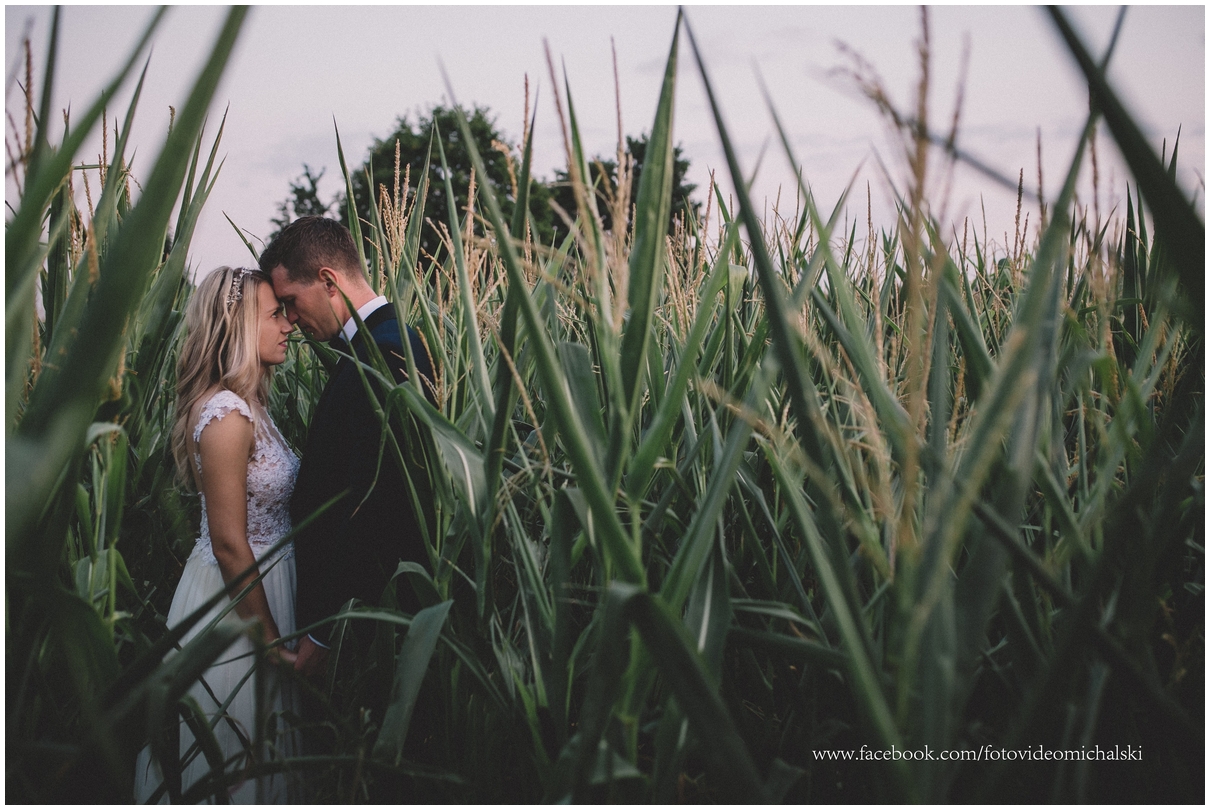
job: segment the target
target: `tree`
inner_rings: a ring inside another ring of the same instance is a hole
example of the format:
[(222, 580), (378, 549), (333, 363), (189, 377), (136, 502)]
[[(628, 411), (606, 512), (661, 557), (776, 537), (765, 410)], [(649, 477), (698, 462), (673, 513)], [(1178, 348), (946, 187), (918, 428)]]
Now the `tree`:
[[(382, 187), (393, 194), (396, 147), (398, 142), (401, 184), (406, 172), (410, 191), (416, 191), (426, 159), (430, 164), (429, 186), (424, 209), (424, 216), (437, 226), (450, 223), (439, 152), (430, 137), (435, 122), (442, 142), (459, 219), (464, 218), (472, 163), (453, 109), (438, 104), (428, 115), (420, 115), (414, 128), (407, 116), (398, 118), (396, 131), (383, 140), (376, 139), (368, 159), (351, 177), (357, 214), (364, 220), (370, 220), (371, 193), (376, 200)], [(519, 165), (510, 166), (509, 155), (515, 154), (513, 145), (497, 128), (488, 108), (476, 106), (468, 118), (469, 128), (488, 172), (488, 178), (476, 177), (476, 184), (490, 183), (507, 217), (511, 217), (515, 201), (514, 184)], [(548, 190), (542, 182), (534, 181), (530, 191), (529, 208), (536, 222), (534, 238), (548, 244), (553, 236)], [(422, 229), (421, 253), (437, 256), (444, 251), (441, 237), (435, 228), (427, 225)], [(347, 202), (341, 202), (341, 215), (346, 216)], [(367, 181), (367, 172), (372, 178), (372, 188)]]
[[(410, 194), (416, 192), (425, 163), (430, 165), (429, 185), (424, 208), (426, 223), (421, 232), (421, 253), (442, 260), (446, 253), (438, 227), (450, 223), (439, 153), (432, 139), (434, 122), (444, 149), (459, 218), (464, 218), (472, 163), (452, 108), (439, 105), (418, 116), (414, 126), (407, 115), (398, 119), (395, 131), (384, 139), (376, 139), (365, 162), (353, 171), (351, 182), (356, 210), (361, 220), (369, 222), (371, 199), (377, 200), (383, 189), (393, 195), (396, 149), (398, 144), (401, 184), (407, 176)], [(476, 106), (468, 117), (470, 131), (486, 167), (489, 181), (507, 219), (511, 219), (516, 201), (515, 185), (520, 168), (516, 148), (497, 128), (488, 108)], [(531, 179), (528, 204), (534, 240), (548, 246), (561, 244), (569, 232), (566, 223), (552, 210), (552, 201), (574, 218), (578, 210), (567, 172), (556, 169), (554, 183)], [(279, 217), (272, 220), (279, 230), (292, 219), (306, 214), (333, 215), (347, 219), (348, 203), (343, 194), (326, 204), (320, 199), (317, 186), (323, 170), (316, 174), (304, 163), (303, 173), (290, 184), (290, 198), (278, 204)], [(673, 150), (674, 166), (670, 228), (678, 215), (700, 215), (701, 205), (690, 197), (697, 186), (685, 180), (690, 165), (678, 145)], [(612, 188), (617, 182), (617, 160), (598, 157), (590, 163), (591, 181), (596, 185), (598, 210), (606, 230), (612, 229), (612, 216), (601, 187), (601, 170)], [(626, 137), (627, 150), (634, 162), (629, 202), (632, 206), (637, 198), (649, 136), (644, 134), (637, 138)], [(486, 180), (477, 176), (476, 183), (481, 186)]]
[(335, 209), (342, 199), (342, 195), (338, 195), (329, 203), (323, 203), (318, 193), (318, 183), (327, 169), (321, 169), (317, 175), (307, 164), (303, 164), (303, 174), (294, 179), (290, 184), (290, 197), (278, 204), (278, 216), (271, 220), (276, 227), (267, 240), (266, 245), (291, 222), (299, 217), (311, 215), (325, 216)]
[[(690, 162), (682, 156), (681, 146), (675, 146), (673, 150), (673, 186), (669, 225), (670, 229), (677, 216), (689, 215), (700, 216), (702, 204), (691, 199), (692, 192), (697, 188), (696, 184), (685, 182)], [(601, 182), (601, 172), (603, 168), (611, 189), (617, 187), (617, 161), (599, 156), (590, 162), (589, 170), (593, 186), (596, 190), (596, 204), (605, 230), (612, 230), (612, 216)], [(633, 159), (632, 179), (630, 191), (629, 204), (633, 206), (637, 198), (649, 135), (645, 133), (637, 138), (626, 136), (627, 151)], [(577, 211), (575, 197), (568, 172), (556, 169), (556, 180), (552, 186), (553, 200), (574, 219)], [(567, 235), (567, 228), (561, 217), (556, 217), (555, 223), (556, 239), (560, 240)]]

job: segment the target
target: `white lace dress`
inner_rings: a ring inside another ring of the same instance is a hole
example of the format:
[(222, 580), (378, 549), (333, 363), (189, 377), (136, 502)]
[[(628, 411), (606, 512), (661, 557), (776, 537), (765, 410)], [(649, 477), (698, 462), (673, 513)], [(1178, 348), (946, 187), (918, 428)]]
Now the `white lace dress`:
[[(204, 404), (192, 435), (196, 446), (206, 425), (224, 418), (246, 418), (254, 423), (254, 447), (247, 474), (247, 533), (249, 545), (265, 575), (262, 581), (270, 610), (282, 636), (295, 632), (295, 574), (293, 544), (289, 543), (265, 561), (263, 555), (291, 529), (288, 504), (300, 463), (262, 409), (256, 418), (248, 403), (230, 391), (220, 390)], [(231, 699), (225, 715), (214, 727), (215, 736), (232, 773), (247, 763), (244, 740), (255, 740), (256, 678), (249, 674), (254, 658), (253, 644), (242, 636), (211, 666), (188, 692), (213, 720), (222, 704)], [(166, 620), (171, 628), (223, 588), (224, 582), (211, 545), (205, 499), (202, 495), (201, 534), (185, 566)], [(269, 670), (270, 730), (265, 734), (270, 758), (297, 754), (296, 734), (289, 730), (282, 713), (298, 715), (297, 696), (293, 683), (277, 678)], [(136, 762), (135, 801), (145, 803), (162, 783), (159, 769), (145, 748)], [(263, 802), (281, 803), (291, 800), (284, 775), (261, 777)], [(210, 772), (210, 766), (200, 753), (182, 771), (182, 791)], [(231, 787), (230, 798), (235, 803), (257, 803), (257, 779), (250, 779)], [(230, 603), (226, 598), (182, 637), (182, 648)], [(179, 733), (182, 757), (193, 744), (195, 738), (183, 722)], [(193, 454), (199, 478), (205, 477), (199, 453)], [(234, 609), (222, 621), (239, 621)]]

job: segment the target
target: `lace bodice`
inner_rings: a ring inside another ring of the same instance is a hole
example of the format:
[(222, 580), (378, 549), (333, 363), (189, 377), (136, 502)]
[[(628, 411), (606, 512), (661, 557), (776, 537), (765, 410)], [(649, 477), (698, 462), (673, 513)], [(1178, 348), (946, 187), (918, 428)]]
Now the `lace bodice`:
[[(248, 402), (226, 389), (217, 392), (204, 404), (192, 434), (196, 448), (205, 427), (212, 422), (236, 411), (254, 424), (254, 446), (247, 472), (247, 539), (253, 553), (258, 559), (292, 529), (288, 507), (299, 465), (298, 457), (290, 450), (266, 413), (261, 409), (259, 418), (255, 418)], [(201, 556), (205, 562), (217, 565), (210, 538), (205, 494), (201, 498), (202, 513), (201, 533), (190, 558)], [(200, 452), (195, 451), (193, 457), (200, 481), (205, 479)], [(293, 543), (288, 543), (273, 558), (293, 557)]]

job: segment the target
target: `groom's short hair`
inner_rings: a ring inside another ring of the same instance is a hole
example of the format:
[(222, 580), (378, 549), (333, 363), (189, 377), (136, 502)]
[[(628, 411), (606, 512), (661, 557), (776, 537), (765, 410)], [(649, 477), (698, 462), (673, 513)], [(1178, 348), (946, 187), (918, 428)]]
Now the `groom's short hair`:
[(296, 282), (313, 282), (318, 280), (320, 267), (328, 266), (349, 278), (361, 277), (360, 261), (352, 235), (346, 226), (338, 221), (320, 216), (305, 216), (297, 219), (282, 229), (261, 254), (259, 260), (260, 269), (268, 275), (279, 265), (285, 267), (289, 280)]

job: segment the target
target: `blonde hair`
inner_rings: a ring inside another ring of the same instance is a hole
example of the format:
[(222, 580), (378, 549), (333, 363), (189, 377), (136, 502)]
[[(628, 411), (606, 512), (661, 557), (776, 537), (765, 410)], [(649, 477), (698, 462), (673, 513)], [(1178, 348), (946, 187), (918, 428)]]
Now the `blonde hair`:
[(249, 403), (255, 415), (267, 401), (270, 376), (260, 362), (258, 344), (258, 285), (271, 282), (259, 269), (223, 267), (213, 270), (198, 286), (188, 304), (185, 321), (187, 333), (177, 362), (176, 413), (171, 443), (178, 474), (185, 483), (192, 483), (187, 446), (191, 410), (201, 397), (216, 387), (231, 391)]

